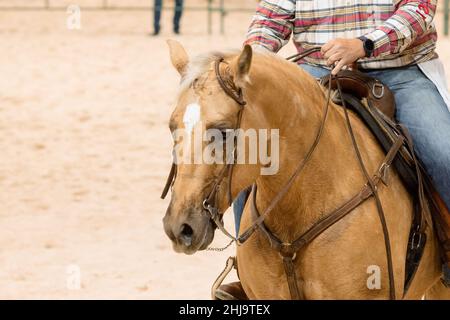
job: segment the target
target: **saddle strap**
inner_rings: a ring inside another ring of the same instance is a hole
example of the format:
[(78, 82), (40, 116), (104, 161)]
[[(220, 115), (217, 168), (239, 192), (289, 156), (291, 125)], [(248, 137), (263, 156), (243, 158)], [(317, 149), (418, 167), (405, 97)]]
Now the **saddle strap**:
[(214, 282), (211, 291), (211, 296), (212, 300), (217, 300), (216, 296), (215, 294), (218, 288), (222, 285), (223, 281), (231, 271), (236, 265), (236, 258), (234, 257), (229, 257), (226, 262), (226, 265), (223, 271), (222, 271)]

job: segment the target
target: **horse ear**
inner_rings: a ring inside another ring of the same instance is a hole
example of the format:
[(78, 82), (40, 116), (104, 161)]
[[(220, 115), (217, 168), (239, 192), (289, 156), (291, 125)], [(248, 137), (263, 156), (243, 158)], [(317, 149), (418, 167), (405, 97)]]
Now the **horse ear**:
[(234, 77), (234, 81), (237, 86), (241, 88), (245, 86), (249, 81), (249, 74), (251, 66), (252, 61), (253, 53), (252, 49), (250, 45), (245, 45), (244, 49), (238, 57), (234, 59), (235, 60), (231, 63), (231, 67)]
[(177, 41), (168, 39), (167, 42), (169, 48), (171, 60), (172, 63), (175, 68), (180, 74), (182, 77), (185, 73), (189, 62), (189, 58), (187, 53), (183, 46)]

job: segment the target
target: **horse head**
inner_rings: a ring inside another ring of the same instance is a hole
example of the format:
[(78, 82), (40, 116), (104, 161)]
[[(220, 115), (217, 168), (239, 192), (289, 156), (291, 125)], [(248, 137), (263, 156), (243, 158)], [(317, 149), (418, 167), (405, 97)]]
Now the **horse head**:
[[(171, 200), (163, 221), (165, 232), (172, 242), (175, 252), (191, 254), (207, 248), (213, 239), (216, 226), (205, 208), (205, 201), (213, 202), (219, 212), (224, 212), (229, 206), (229, 180), (224, 177), (228, 175), (227, 164), (234, 153), (234, 140), (227, 137), (227, 133), (239, 126), (240, 116), (243, 106), (223, 90), (223, 84), (237, 96), (247, 82), (252, 59), (252, 49), (247, 45), (239, 55), (212, 54), (190, 62), (187, 53), (180, 43), (168, 40), (172, 64), (181, 76), (181, 86), (175, 109), (171, 116), (169, 124), (174, 140), (173, 156), (175, 173), (168, 181), (172, 188)], [(220, 73), (220, 79), (216, 76)]]

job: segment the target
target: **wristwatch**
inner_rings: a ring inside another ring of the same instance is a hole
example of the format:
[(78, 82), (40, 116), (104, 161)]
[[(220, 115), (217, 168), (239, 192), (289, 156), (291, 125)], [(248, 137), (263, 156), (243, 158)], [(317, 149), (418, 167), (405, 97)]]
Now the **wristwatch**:
[(373, 41), (364, 36), (360, 36), (362, 37), (357, 38), (363, 42), (363, 46), (366, 56), (367, 57), (371, 57), (373, 54), (375, 47), (375, 45)]

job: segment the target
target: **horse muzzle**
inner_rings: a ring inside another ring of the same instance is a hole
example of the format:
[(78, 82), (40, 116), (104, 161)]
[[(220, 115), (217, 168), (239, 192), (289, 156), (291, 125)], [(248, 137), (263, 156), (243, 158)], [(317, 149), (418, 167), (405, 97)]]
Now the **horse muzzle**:
[[(195, 210), (190, 210), (189, 214), (183, 215), (174, 215), (171, 213), (169, 208), (163, 220), (164, 225), (164, 229), (167, 235), (172, 242), (174, 251), (178, 253), (183, 253), (189, 255), (191, 255), (199, 251), (207, 249), (214, 237), (214, 226), (210, 219), (203, 211), (199, 212)], [(179, 218), (182, 216), (187, 218)]]

